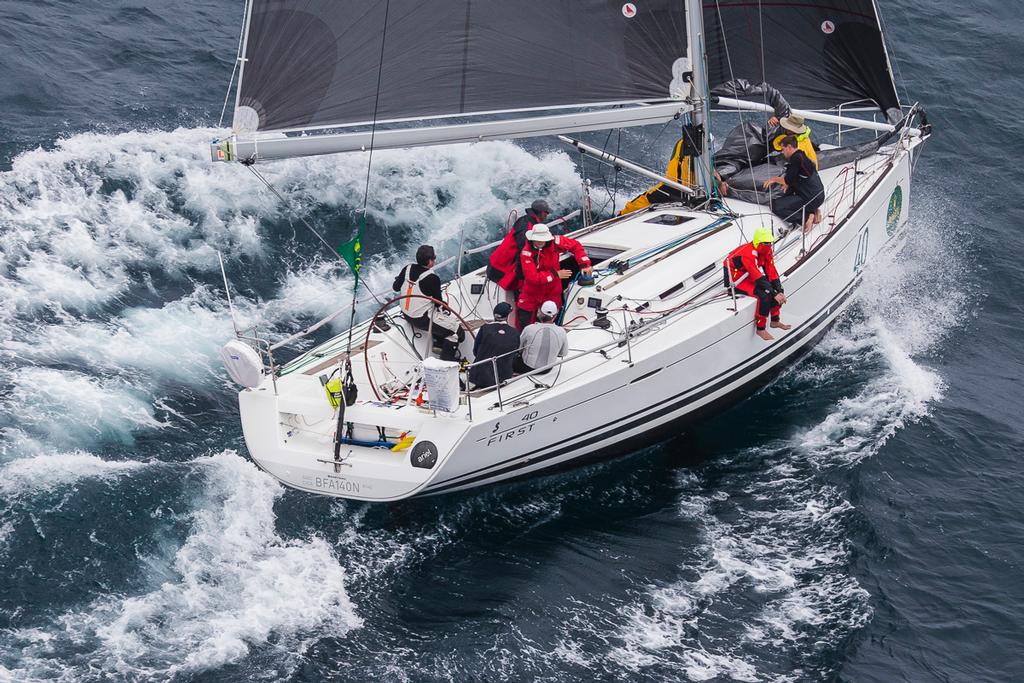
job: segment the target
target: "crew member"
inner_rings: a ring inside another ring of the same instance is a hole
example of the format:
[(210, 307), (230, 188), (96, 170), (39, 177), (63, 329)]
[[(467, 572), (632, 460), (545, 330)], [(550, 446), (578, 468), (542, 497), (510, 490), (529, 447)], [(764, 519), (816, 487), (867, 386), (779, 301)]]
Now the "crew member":
[(767, 189), (774, 184), (780, 185), (786, 194), (782, 197), (772, 201), (772, 212), (787, 222), (798, 226), (803, 219), (803, 229), (806, 234), (813, 225), (821, 220), (820, 208), (824, 201), (824, 188), (816, 167), (799, 147), (795, 136), (787, 136), (782, 143), (782, 152), (787, 160), (784, 176), (776, 176), (768, 179), (762, 186)]
[(798, 147), (814, 165), (817, 170), (818, 164), (816, 152), (810, 138), (811, 128), (807, 126), (803, 117), (797, 114), (790, 113), (780, 118), (775, 116), (768, 119), (769, 126), (780, 126), (770, 137), (770, 143), (771, 149), (778, 152), (782, 152), (782, 144), (786, 137), (791, 135), (796, 137)]
[(726, 286), (732, 285), (736, 291), (758, 299), (758, 304), (755, 310), (755, 321), (756, 335), (769, 342), (775, 338), (766, 330), (769, 314), (771, 318), (771, 327), (788, 331), (792, 326), (781, 322), (780, 315), (780, 308), (787, 300), (775, 265), (772, 245), (775, 237), (768, 228), (760, 227), (754, 232), (753, 240), (738, 247), (729, 254), (724, 263), (726, 271)]
[[(544, 301), (537, 313), (537, 321), (527, 326), (522, 333), (519, 355), (516, 359), (515, 368), (518, 373), (525, 373), (551, 365), (557, 358), (565, 356), (568, 350), (567, 334), (564, 329), (554, 323), (559, 307), (553, 300)], [(548, 368), (537, 374), (546, 374), (552, 368)]]
[[(499, 302), (493, 310), (494, 322), (486, 324), (477, 330), (474, 345), (474, 365), (468, 369), (468, 379), (477, 388), (491, 387), (510, 378), (513, 374), (515, 352), (520, 346), (520, 332), (506, 322), (512, 311), (512, 306), (506, 302)], [(481, 362), (494, 358), (494, 362)], [(497, 381), (495, 381), (495, 367), (497, 371)]]
[(416, 250), (416, 263), (408, 265), (399, 272), (393, 283), (393, 290), (402, 294), (400, 301), (402, 315), (413, 327), (423, 330), (430, 329), (435, 342), (441, 346), (441, 360), (459, 360), (458, 346), (465, 336), (465, 331), (451, 311), (438, 305), (425, 296), (442, 302), (443, 298), (440, 279), (432, 269), (436, 261), (436, 256), (433, 246), (423, 245)]
[[(679, 190), (660, 182), (626, 203), (618, 215), (628, 214), (653, 204), (682, 201), (682, 194)], [(685, 154), (686, 140), (684, 135), (677, 141), (666, 167), (665, 177), (669, 179), (692, 188), (694, 184), (692, 173), (690, 157)]]
[(519, 255), (526, 243), (526, 233), (536, 225), (545, 221), (551, 212), (548, 202), (542, 199), (537, 199), (525, 210), (524, 215), (517, 219), (497, 249), (491, 254), (487, 271), (487, 277), (509, 292), (518, 292), (522, 275), (517, 270)]
[(559, 307), (562, 301), (563, 281), (572, 277), (572, 271), (561, 264), (561, 256), (565, 253), (572, 253), (582, 273), (589, 276), (592, 272), (590, 260), (583, 246), (577, 241), (563, 235), (553, 236), (546, 224), (539, 223), (526, 233), (528, 243), (520, 253), (520, 264), (523, 275), (523, 282), (517, 308), (517, 325), (521, 330), (534, 319), (536, 312), (545, 301), (555, 301)]

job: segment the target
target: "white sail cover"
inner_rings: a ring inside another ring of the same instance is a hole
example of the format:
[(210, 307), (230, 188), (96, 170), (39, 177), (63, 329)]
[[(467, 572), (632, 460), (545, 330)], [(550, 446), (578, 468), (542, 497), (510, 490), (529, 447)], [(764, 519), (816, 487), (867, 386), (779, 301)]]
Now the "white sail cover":
[(251, 0), (235, 118), (235, 131), (305, 130), (426, 117), (465, 116), (489, 112), (667, 100), (674, 61), (687, 55), (685, 11), (681, 0), (650, 0), (633, 3), (606, 0)]

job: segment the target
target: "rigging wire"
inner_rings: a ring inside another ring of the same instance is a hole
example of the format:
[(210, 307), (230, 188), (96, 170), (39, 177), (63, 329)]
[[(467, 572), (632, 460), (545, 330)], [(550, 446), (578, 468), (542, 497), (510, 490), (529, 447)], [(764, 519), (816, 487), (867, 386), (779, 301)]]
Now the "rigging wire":
[[(759, 34), (760, 56), (762, 76), (762, 85), (767, 83), (765, 54), (764, 47), (764, 41), (765, 37), (764, 33), (763, 16), (763, 4), (762, 0), (758, 0)], [(768, 105), (767, 88), (762, 88), (762, 103), (766, 108)], [(768, 118), (774, 115), (774, 110), (772, 114), (765, 119), (765, 132), (767, 141), (768, 129)]]
[[(363, 204), (361, 212), (362, 230), (357, 231), (357, 235), (364, 232), (366, 227), (366, 214), (368, 202), (368, 195), (374, 150), (374, 143), (379, 105), (388, 22), (390, 0), (386, 0), (385, 6), (383, 26), (374, 107), (371, 128), (371, 134), (364, 191)], [(346, 353), (347, 358), (346, 364), (350, 366), (352, 336), (356, 310), (356, 288), (354, 285), (352, 297)], [(358, 282), (358, 272), (356, 276)]]
[(226, 92), (222, 109), (218, 123), (218, 128), (222, 128), (231, 91), (238, 68), (242, 58), (242, 49), (246, 26), (245, 18), (248, 13), (248, 0), (243, 3), (243, 19), (241, 23), (241, 28), (236, 56)]
[[(604, 202), (598, 212), (599, 214), (603, 214), (611, 201), (612, 196), (608, 184), (608, 179), (603, 166), (599, 164), (597, 167), (607, 199)], [(608, 146), (613, 130), (614, 129), (609, 129), (604, 143), (602, 146), (602, 151), (607, 152)]]
[[(612, 210), (613, 216), (616, 212), (616, 197), (618, 189), (619, 175), (619, 168), (616, 164), (614, 168), (614, 174), (613, 193), (611, 194)], [(621, 157), (621, 146), (622, 128), (617, 128), (617, 136), (616, 157)]]
[[(274, 185), (259, 172), (253, 164), (246, 164), (246, 166), (280, 201), (282, 205), (305, 225), (317, 238), (332, 255), (335, 258), (347, 264), (341, 256), (319, 232), (315, 229), (313, 225), (297, 212), (283, 195), (278, 191)], [(378, 303), (383, 303), (378, 295), (367, 287), (366, 289), (370, 294)]]
[[(718, 16), (719, 24), (723, 27), (722, 34), (722, 39), (731, 81), (735, 81), (735, 75), (732, 63), (725, 30), (719, 0), (715, 0), (715, 5)], [(748, 167), (752, 168), (753, 164), (750, 154), (749, 144), (744, 134), (743, 138)], [(760, 199), (760, 195), (755, 181), (754, 186), (755, 200), (757, 204), (761, 204)], [(744, 115), (742, 110), (738, 110), (741, 129), (744, 124)], [(768, 195), (770, 207), (770, 190)], [(762, 35), (762, 44), (763, 42), (763, 33)]]
[[(876, 12), (882, 31), (882, 45), (888, 61), (891, 66), (895, 69), (896, 73), (892, 74), (896, 80), (897, 98), (899, 101), (899, 94), (898, 89), (902, 87), (904, 96), (909, 103), (909, 92), (898, 61), (892, 55), (885, 40), (885, 36), (888, 32), (887, 25), (883, 18), (881, 10), (877, 3), (874, 3)], [(909, 25), (911, 23), (905, 7), (901, 7), (903, 15), (904, 22)]]

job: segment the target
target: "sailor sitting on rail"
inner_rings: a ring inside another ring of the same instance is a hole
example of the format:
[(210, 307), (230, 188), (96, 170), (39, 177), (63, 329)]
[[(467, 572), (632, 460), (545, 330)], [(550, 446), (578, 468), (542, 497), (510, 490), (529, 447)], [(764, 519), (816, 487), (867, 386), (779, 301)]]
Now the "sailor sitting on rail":
[(423, 330), (431, 329), (435, 343), (440, 343), (442, 360), (459, 360), (458, 346), (466, 335), (456, 316), (425, 296), (441, 302), (443, 297), (440, 278), (431, 270), (437, 260), (433, 246), (423, 245), (416, 250), (416, 263), (408, 265), (399, 272), (393, 283), (393, 291), (402, 293), (400, 304), (402, 315), (416, 328)]
[(736, 292), (758, 298), (758, 304), (755, 310), (755, 326), (757, 335), (768, 342), (775, 339), (766, 329), (769, 313), (771, 317), (771, 327), (788, 331), (792, 326), (781, 322), (780, 309), (787, 299), (784, 293), (779, 274), (774, 263), (773, 246), (774, 236), (768, 228), (760, 227), (755, 230), (752, 241), (741, 245), (729, 254), (724, 262), (726, 287), (734, 287)]

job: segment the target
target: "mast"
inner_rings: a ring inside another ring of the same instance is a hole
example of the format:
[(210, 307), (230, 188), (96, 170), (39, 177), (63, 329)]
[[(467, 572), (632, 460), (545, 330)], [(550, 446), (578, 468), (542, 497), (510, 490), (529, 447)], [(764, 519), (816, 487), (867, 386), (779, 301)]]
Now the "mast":
[(714, 186), (711, 161), (709, 107), (708, 97), (709, 91), (704, 34), (703, 10), (701, 0), (685, 0), (686, 12), (688, 55), (691, 68), (690, 78), (692, 83), (691, 98), (693, 124), (700, 137), (700, 154), (693, 159), (695, 177), (702, 187), (706, 182), (708, 187)]

